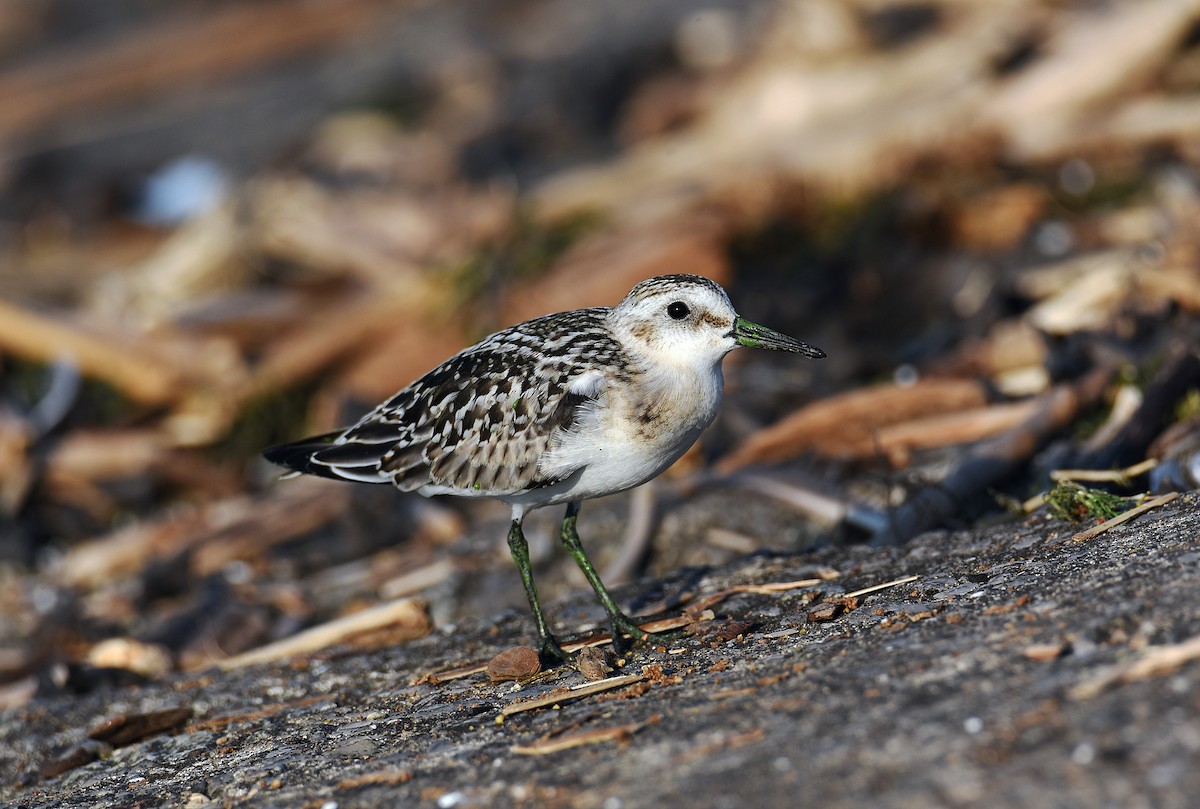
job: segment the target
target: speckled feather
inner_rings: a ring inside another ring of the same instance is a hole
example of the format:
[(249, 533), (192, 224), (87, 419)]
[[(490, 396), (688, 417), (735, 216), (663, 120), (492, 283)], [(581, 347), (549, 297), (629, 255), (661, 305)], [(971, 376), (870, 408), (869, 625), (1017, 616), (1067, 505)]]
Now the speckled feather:
[(571, 384), (592, 369), (620, 367), (623, 352), (606, 328), (607, 308), (591, 308), (537, 318), (497, 333), (450, 359), (385, 402), (348, 431), (338, 444), (313, 454), (313, 463), (328, 466), (335, 475), (393, 483), (405, 491), (432, 485), (472, 495), (510, 494), (556, 482), (539, 474), (538, 460), (553, 446), (558, 435), (575, 423), (577, 411), (592, 398), (572, 391)]

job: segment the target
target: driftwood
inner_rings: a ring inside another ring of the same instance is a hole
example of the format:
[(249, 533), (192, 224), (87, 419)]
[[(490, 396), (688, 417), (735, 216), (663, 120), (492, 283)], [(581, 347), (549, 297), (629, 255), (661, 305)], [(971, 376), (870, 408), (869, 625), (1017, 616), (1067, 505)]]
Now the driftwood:
[[(1191, 0), (1160, 0), (1123, 4), (1105, 13), (1057, 16), (1039, 49), (1043, 55), (1013, 76), (994, 68), (1021, 47), (1030, 30), (1013, 21), (1033, 12), (1035, 3), (1017, 1), (956, 7), (941, 36), (927, 37), (896, 53), (862, 56), (849, 9), (832, 2), (807, 3), (780, 11), (770, 38), (752, 63), (718, 90), (712, 104), (691, 128), (658, 139), (604, 166), (567, 172), (544, 183), (535, 197), (551, 216), (597, 207), (629, 219), (700, 208), (706, 199), (736, 199), (750, 206), (770, 206), (772, 195), (792, 181), (861, 191), (892, 183), (925, 145), (931, 158), (999, 136), (1010, 157), (1049, 159), (1067, 154), (1080, 142), (1094, 143), (1097, 121), (1130, 131), (1126, 92), (1163, 64), (1195, 19)], [(1183, 142), (1194, 134), (1195, 114), (1168, 117), (1163, 130)], [(818, 31), (825, 37), (819, 44), (807, 41)]]
[(242, 554), (255, 553), (284, 538), (311, 530), (342, 511), (348, 491), (345, 487), (304, 480), (297, 481), (270, 499), (244, 497), (152, 521), (144, 521), (72, 548), (55, 568), (55, 577), (68, 584), (80, 587), (95, 587), (142, 569), (149, 561), (173, 556), (198, 548), (203, 550), (199, 564), (207, 572)]
[(432, 626), (422, 603), (410, 598), (401, 598), (309, 629), (278, 642), (218, 661), (217, 666), (226, 670), (293, 658), (314, 653), (336, 644), (346, 642), (356, 636), (387, 630), (391, 635), (390, 642), (400, 642), (424, 636)]
[(108, 381), (137, 403), (148, 405), (162, 405), (177, 399), (181, 391), (181, 371), (146, 349), (133, 335), (116, 336), (96, 330), (89, 330), (0, 300), (0, 351), (47, 364), (65, 358), (78, 365), (83, 375)]
[[(983, 385), (969, 380), (934, 379), (921, 381), (909, 386), (891, 384), (847, 392), (815, 402), (751, 436), (739, 447), (720, 461), (715, 469), (722, 474), (732, 472), (751, 464), (775, 463), (809, 451), (835, 458), (863, 458), (872, 456), (879, 451), (878, 435), (884, 429), (922, 417), (978, 409), (986, 403), (987, 393)], [(902, 433), (898, 443), (906, 441)]]
[(1037, 408), (1022, 424), (974, 446), (941, 482), (924, 488), (889, 515), (888, 527), (870, 539), (872, 545), (900, 545), (920, 533), (942, 524), (958, 512), (964, 502), (973, 498), (1026, 463), (1045, 441), (1072, 421), (1082, 409), (1092, 404), (1100, 397), (1112, 376), (1111, 370), (1102, 368), (1093, 371), (1076, 383), (1059, 385), (1037, 398)]
[(1151, 444), (1172, 422), (1177, 402), (1189, 391), (1200, 385), (1200, 352), (1193, 346), (1179, 346), (1166, 366), (1158, 373), (1145, 391), (1140, 405), (1108, 443), (1071, 460), (1071, 465), (1080, 468), (1107, 469), (1128, 466), (1145, 458)]
[(887, 456), (893, 467), (906, 466), (912, 450), (973, 443), (1009, 429), (1025, 421), (1036, 407), (1035, 401), (1025, 401), (992, 405), (988, 407), (912, 420), (881, 428), (876, 436), (879, 450)]
[(230, 76), (297, 54), (366, 27), (387, 4), (378, 0), (289, 0), (267, 4), (229, 7), (189, 19), (179, 18), (152, 25), (116, 41), (78, 48), (72, 54), (49, 62), (35, 62), (7, 72), (0, 81), (0, 140), (12, 140), (31, 131), (78, 117), (80, 110), (115, 105), (175, 91), (182, 84)]

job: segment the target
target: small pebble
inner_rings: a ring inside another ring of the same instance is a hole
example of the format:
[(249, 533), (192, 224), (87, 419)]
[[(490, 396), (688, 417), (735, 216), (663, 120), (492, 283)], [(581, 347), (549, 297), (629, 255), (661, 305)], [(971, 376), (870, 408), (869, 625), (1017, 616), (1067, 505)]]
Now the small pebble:
[[(453, 791), (441, 795), (437, 800), (437, 806), (441, 809), (453, 809), (466, 801), (466, 795), (460, 791)], [(515, 647), (518, 648), (528, 648), (526, 647)]]
[(486, 671), (488, 676), (492, 682), (498, 682), (523, 679), (531, 676), (541, 671), (541, 664), (536, 650), (527, 646), (517, 646), (506, 649), (498, 654), (489, 661)]

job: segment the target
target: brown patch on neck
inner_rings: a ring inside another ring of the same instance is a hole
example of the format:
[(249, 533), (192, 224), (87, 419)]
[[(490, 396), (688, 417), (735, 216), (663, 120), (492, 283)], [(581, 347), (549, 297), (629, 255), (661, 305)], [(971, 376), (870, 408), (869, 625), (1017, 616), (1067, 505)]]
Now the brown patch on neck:
[(650, 338), (654, 331), (653, 325), (646, 323), (642, 323), (633, 327), (630, 331), (632, 336), (646, 344), (650, 344)]
[(649, 404), (638, 412), (637, 417), (638, 422), (643, 425), (651, 425), (661, 421), (661, 413), (653, 404)]

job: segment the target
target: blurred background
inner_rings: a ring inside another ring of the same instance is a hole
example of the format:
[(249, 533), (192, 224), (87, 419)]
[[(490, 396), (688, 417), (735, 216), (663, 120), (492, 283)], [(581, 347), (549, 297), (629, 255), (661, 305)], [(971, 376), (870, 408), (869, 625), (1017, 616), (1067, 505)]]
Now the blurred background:
[[(1195, 351), (1200, 300), (1200, 4), (1187, 0), (753, 0), (749, 2), (520, 0), (47, 0), (0, 4), (0, 684), (9, 705), (40, 689), (76, 689), (205, 665), (363, 606), (422, 592), (438, 624), (524, 606), (502, 539), (508, 509), (493, 504), (428, 501), (384, 489), (278, 477), (257, 455), (264, 446), (343, 425), (462, 347), (498, 328), (550, 311), (616, 303), (638, 279), (671, 272), (701, 273), (726, 285), (741, 314), (824, 348), (823, 363), (737, 352), (728, 359), (726, 410), (698, 447), (650, 490), (588, 505), (583, 537), (617, 581), (878, 530), (870, 520), (846, 526), (847, 510), (900, 508), (914, 490), (951, 472), (973, 444), (1026, 429), (1032, 437), (1004, 472), (978, 485), (964, 521), (1045, 489), (1047, 468), (1070, 461), (1106, 468), (1157, 456), (1176, 465), (1153, 485), (1195, 487), (1200, 381)], [(530, 527), (543, 587), (554, 597), (584, 584), (554, 553), (554, 513)], [(1048, 426), (1030, 421), (1064, 390), (1075, 404)]]

